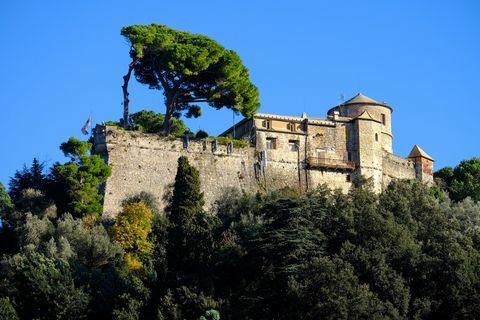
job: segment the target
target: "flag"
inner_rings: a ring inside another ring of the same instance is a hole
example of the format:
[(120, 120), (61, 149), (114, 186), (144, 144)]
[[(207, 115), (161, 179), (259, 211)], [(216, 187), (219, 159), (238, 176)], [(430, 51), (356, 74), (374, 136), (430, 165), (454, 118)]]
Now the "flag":
[(87, 131), (87, 127), (91, 127), (92, 122), (92, 118), (91, 115), (90, 115), (86, 122), (81, 129), (81, 130), (84, 135), (88, 135), (90, 133)]

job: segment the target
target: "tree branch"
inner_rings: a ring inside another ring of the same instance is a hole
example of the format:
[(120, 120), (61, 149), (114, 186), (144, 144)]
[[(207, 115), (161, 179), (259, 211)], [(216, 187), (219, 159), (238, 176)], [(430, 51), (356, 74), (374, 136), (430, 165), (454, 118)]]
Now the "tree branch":
[(123, 105), (124, 105), (123, 122), (123, 128), (128, 129), (129, 106), (129, 98), (128, 85), (131, 75), (132, 71), (134, 68), (135, 64), (138, 60), (137, 56), (132, 56), (132, 60), (129, 66), (127, 74), (123, 76), (124, 84), (123, 82), (122, 88), (124, 100)]

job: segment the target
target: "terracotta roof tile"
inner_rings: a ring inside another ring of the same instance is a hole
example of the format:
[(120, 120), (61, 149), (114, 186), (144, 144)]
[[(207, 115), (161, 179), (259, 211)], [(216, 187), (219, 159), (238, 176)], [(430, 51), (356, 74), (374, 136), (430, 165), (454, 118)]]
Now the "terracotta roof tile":
[(434, 161), (432, 157), (431, 157), (422, 149), (417, 145), (415, 145), (411, 151), (408, 157), (408, 158), (412, 158), (421, 157)]

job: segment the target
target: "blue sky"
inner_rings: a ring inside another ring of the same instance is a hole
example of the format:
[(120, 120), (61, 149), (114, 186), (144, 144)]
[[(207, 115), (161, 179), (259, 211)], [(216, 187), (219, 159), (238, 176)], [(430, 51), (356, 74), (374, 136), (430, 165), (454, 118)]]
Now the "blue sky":
[[(162, 23), (174, 28), (207, 35), (240, 54), (261, 94), (261, 112), (300, 115), (304, 110), (309, 116), (322, 117), (329, 108), (339, 103), (342, 93), (347, 99), (359, 92), (378, 100), (388, 102), (393, 108), (394, 152), (405, 157), (414, 144), (418, 144), (436, 159), (436, 168), (456, 165), (461, 160), (480, 155), (478, 131), (480, 80), (480, 1), (468, 1), (242, 1), (37, 1), (1, 0), (0, 5), (0, 58), (3, 74), (0, 78), (0, 117), (3, 134), (0, 151), (0, 181), (6, 184), (15, 171), (36, 157), (50, 165), (54, 162), (65, 160), (57, 147), (71, 136), (81, 137), (80, 129), (91, 111), (94, 122), (119, 119), (122, 114), (121, 83), (129, 60), (127, 43), (119, 34), (121, 27), (133, 24)], [(202, 118), (186, 121), (192, 130), (205, 129), (211, 134), (218, 134), (232, 123), (232, 112), (205, 109)], [(163, 99), (160, 91), (154, 91), (131, 81), (131, 110), (149, 109), (163, 112)]]

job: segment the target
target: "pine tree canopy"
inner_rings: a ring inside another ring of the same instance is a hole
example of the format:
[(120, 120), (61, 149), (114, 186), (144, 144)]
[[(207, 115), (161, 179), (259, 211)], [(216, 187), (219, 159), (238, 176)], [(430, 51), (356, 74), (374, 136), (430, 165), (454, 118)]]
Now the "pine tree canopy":
[(217, 109), (225, 107), (237, 111), (247, 117), (252, 116), (260, 106), (258, 90), (250, 80), (248, 69), (244, 65), (236, 52), (226, 49), (215, 41), (205, 36), (176, 30), (157, 24), (149, 25), (134, 25), (122, 28), (121, 33), (131, 44), (130, 55), (135, 58), (134, 69), (136, 79), (141, 83), (148, 85), (152, 89), (161, 89), (165, 98), (166, 110), (163, 132), (170, 133), (171, 117), (178, 117), (184, 112), (187, 117), (198, 117), (201, 113), (201, 104), (205, 103)]

